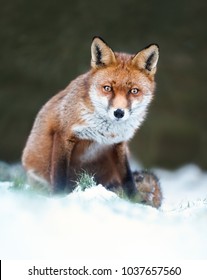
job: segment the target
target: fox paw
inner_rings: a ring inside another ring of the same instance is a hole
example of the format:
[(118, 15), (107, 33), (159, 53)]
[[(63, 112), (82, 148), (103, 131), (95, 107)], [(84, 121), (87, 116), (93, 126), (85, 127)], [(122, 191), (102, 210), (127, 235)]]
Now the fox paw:
[(157, 177), (152, 173), (147, 171), (134, 171), (133, 174), (136, 187), (138, 191), (139, 201), (144, 204), (154, 206), (152, 207), (158, 208), (161, 206), (162, 198), (162, 194), (159, 181)]

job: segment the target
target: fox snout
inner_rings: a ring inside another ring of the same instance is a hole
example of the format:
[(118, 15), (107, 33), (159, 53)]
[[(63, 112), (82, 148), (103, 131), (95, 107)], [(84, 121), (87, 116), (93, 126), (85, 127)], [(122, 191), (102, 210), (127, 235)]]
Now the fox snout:
[(109, 116), (114, 122), (114, 120), (119, 121), (124, 121), (128, 119), (129, 115), (129, 106), (128, 101), (125, 95), (117, 94), (114, 98), (113, 96), (109, 102), (109, 108), (108, 110)]
[(118, 119), (119, 119), (123, 118), (125, 113), (123, 109), (119, 109), (119, 108), (114, 111), (114, 116)]
[(110, 119), (113, 121), (123, 121), (128, 119), (129, 115), (129, 110), (126, 108), (112, 108), (114, 107), (110, 108), (108, 112), (109, 114)]

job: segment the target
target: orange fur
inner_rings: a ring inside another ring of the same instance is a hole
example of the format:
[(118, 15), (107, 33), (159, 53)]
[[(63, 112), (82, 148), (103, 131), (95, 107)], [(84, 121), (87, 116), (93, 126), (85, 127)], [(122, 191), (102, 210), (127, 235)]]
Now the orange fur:
[(35, 179), (39, 178), (47, 183), (53, 192), (62, 190), (73, 191), (77, 174), (84, 170), (94, 175), (97, 183), (101, 183), (107, 187), (121, 185), (128, 196), (133, 196), (137, 191), (128, 161), (128, 152), (127, 141), (132, 138), (136, 130), (142, 123), (146, 114), (147, 108), (151, 101), (155, 87), (154, 77), (158, 56), (158, 49), (156, 45), (152, 45), (135, 55), (119, 53), (114, 53), (102, 39), (95, 37), (92, 44), (91, 51), (92, 55), (91, 68), (88, 72), (76, 78), (62, 91), (50, 99), (43, 107), (38, 114), (23, 152), (22, 161), (25, 168)]

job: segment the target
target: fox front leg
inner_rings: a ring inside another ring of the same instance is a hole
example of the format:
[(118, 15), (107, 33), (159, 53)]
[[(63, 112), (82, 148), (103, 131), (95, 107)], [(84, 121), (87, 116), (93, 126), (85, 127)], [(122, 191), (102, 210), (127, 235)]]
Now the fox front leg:
[(71, 155), (75, 142), (73, 141), (67, 141), (67, 149), (65, 148), (66, 146), (64, 143), (64, 138), (63, 140), (59, 133), (55, 133), (53, 137), (53, 144), (52, 149), (51, 164), (50, 179), (52, 187), (52, 191), (55, 193), (62, 192), (66, 189), (68, 181), (68, 169), (70, 161)]
[(121, 183), (124, 193), (128, 196), (126, 197), (132, 198), (137, 195), (138, 191), (135, 184), (134, 177), (131, 171), (128, 159), (127, 152), (127, 145), (125, 142), (121, 142), (123, 143), (116, 144), (115, 149), (116, 161), (117, 169), (120, 175), (121, 179)]
[(131, 171), (127, 157), (124, 160), (125, 177), (124, 175), (122, 183), (123, 189), (124, 191), (129, 198), (132, 198), (137, 195), (137, 190), (134, 179), (133, 175)]

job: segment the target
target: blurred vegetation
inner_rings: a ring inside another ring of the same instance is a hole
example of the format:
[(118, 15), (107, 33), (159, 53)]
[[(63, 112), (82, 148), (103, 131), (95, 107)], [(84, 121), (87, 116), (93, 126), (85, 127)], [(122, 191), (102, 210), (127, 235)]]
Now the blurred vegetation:
[(114, 50), (135, 53), (147, 45), (154, 42), (160, 44), (160, 59), (157, 77), (157, 89), (155, 98), (146, 121), (131, 143), (132, 154), (142, 162), (145, 167), (158, 166), (173, 168), (188, 162), (193, 162), (207, 169), (207, 132), (206, 128), (207, 118), (206, 70), (207, 60), (207, 4), (206, 0), (143, 1), (139, 0), (118, 0), (110, 1), (104, 0), (96, 1), (74, 0), (43, 0), (2, 0), (0, 12), (0, 138), (0, 160), (11, 162), (20, 161), (21, 153), (35, 117), (40, 108), (49, 98), (67, 85), (74, 78), (88, 69), (90, 61), (90, 46), (93, 35), (101, 35)]

